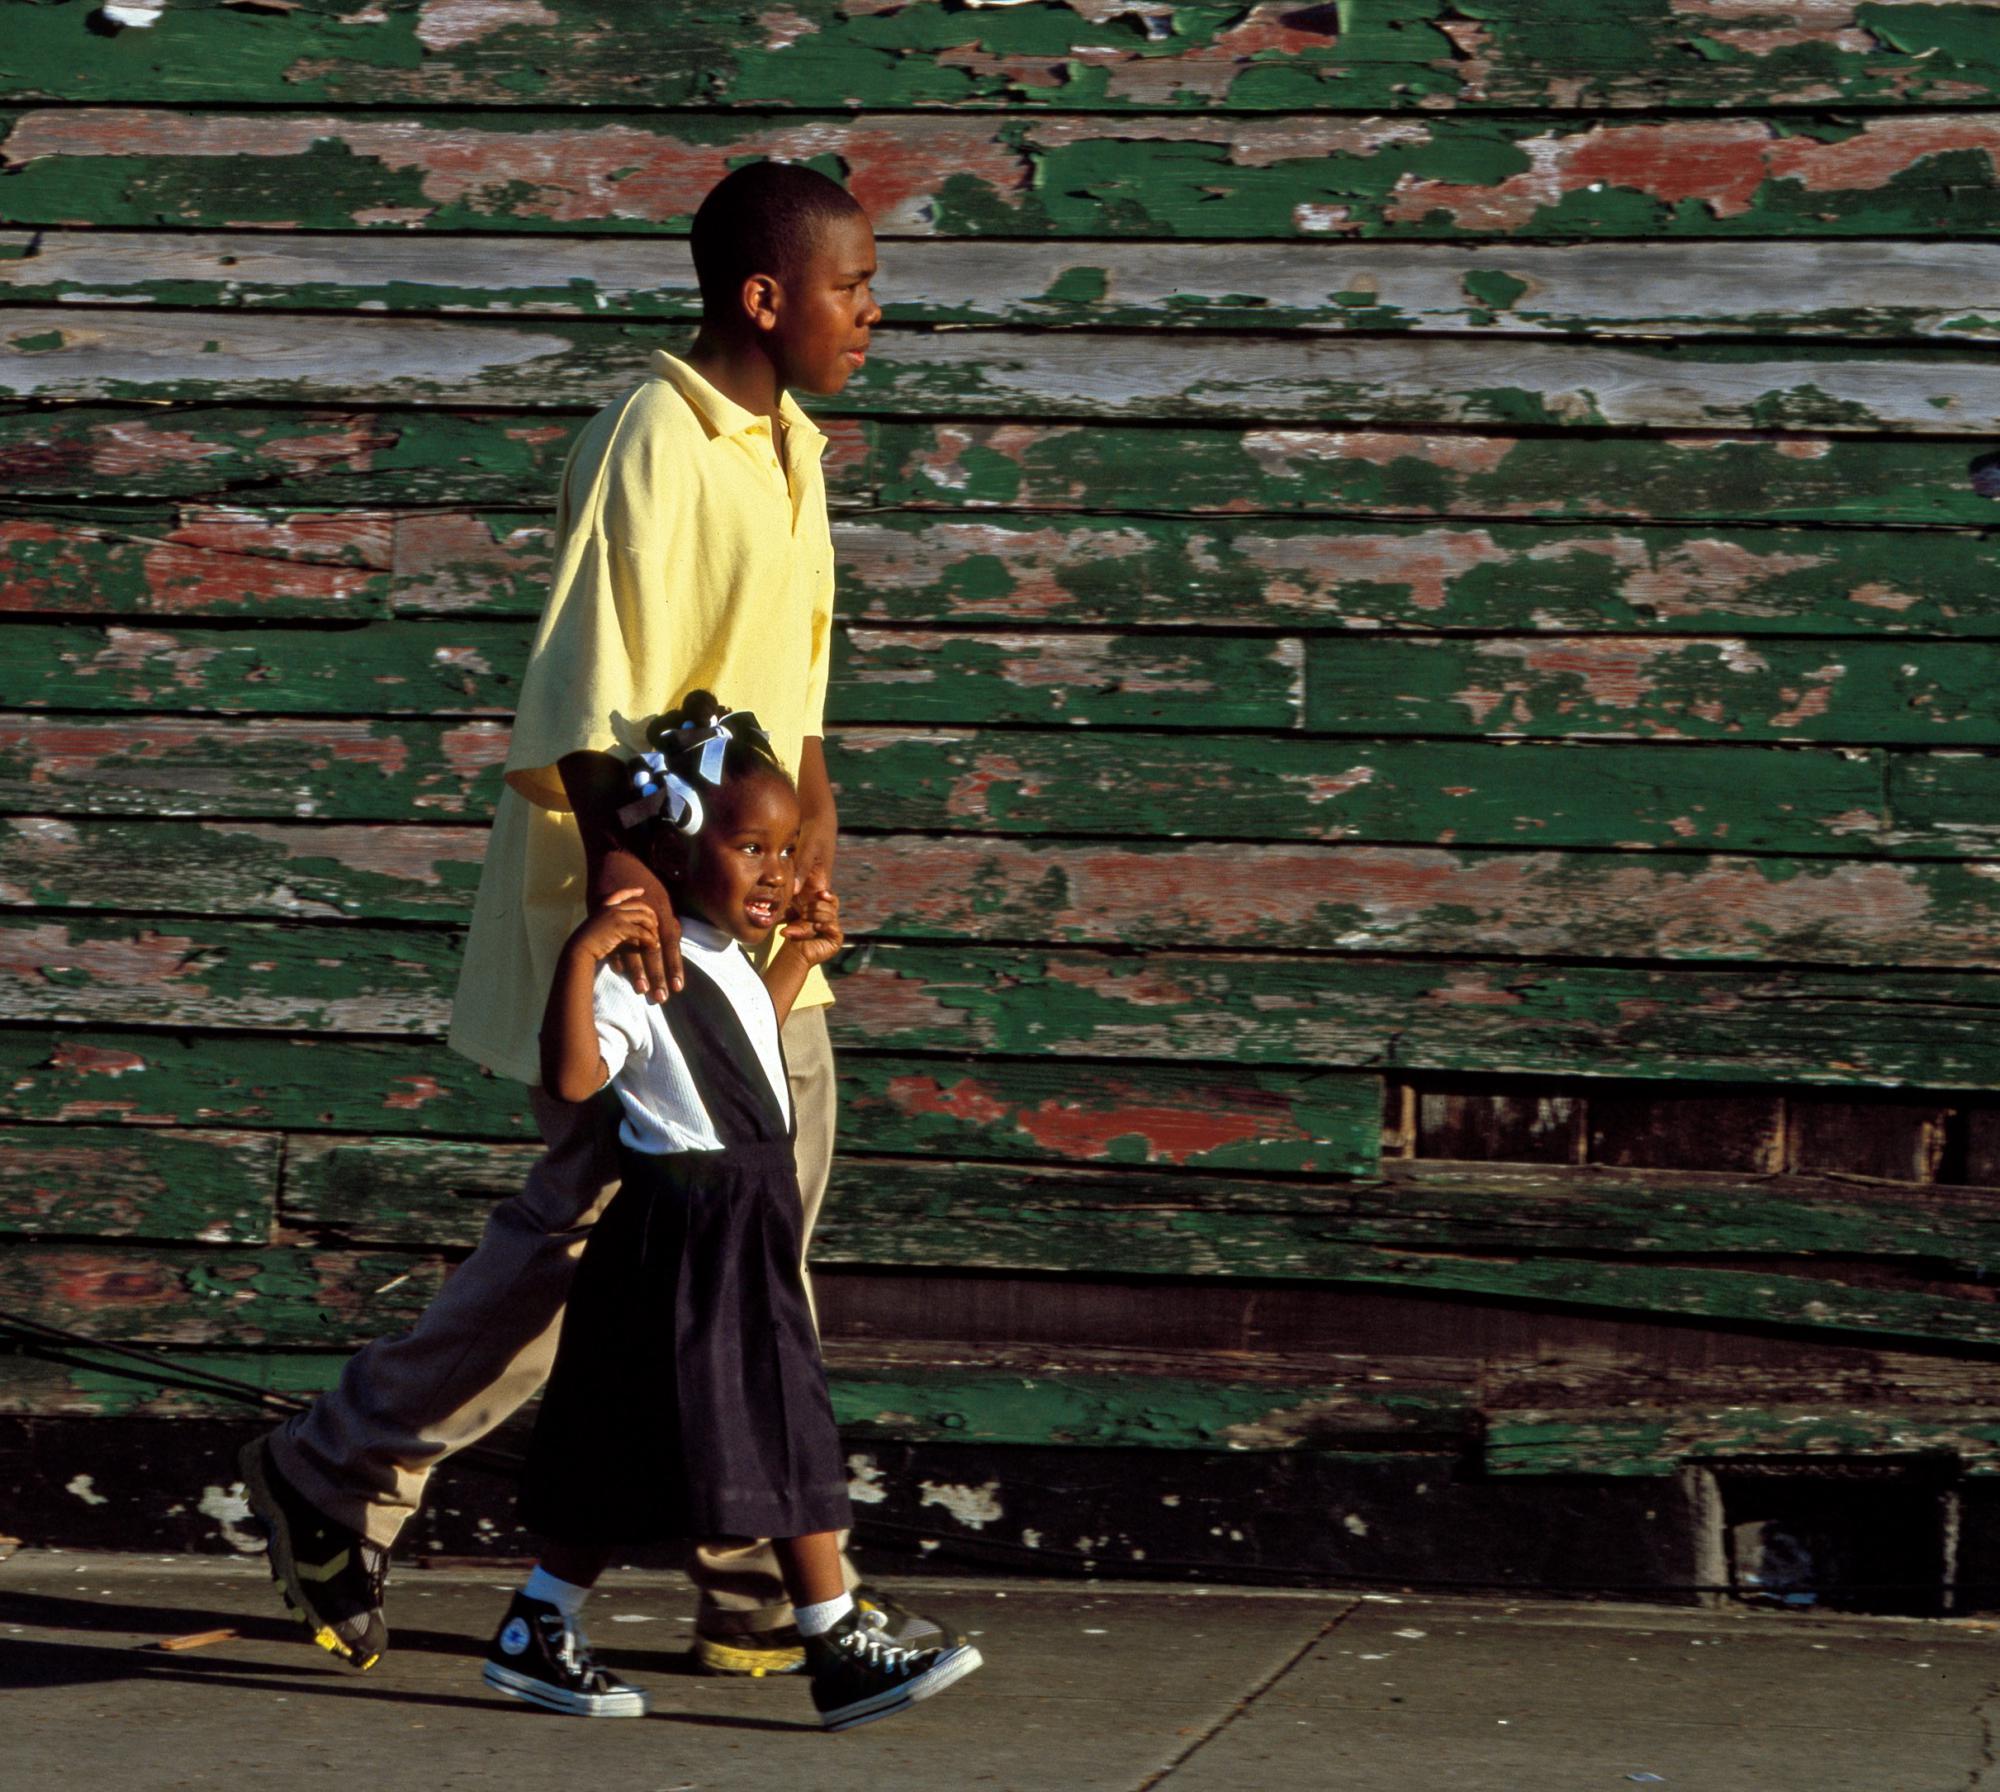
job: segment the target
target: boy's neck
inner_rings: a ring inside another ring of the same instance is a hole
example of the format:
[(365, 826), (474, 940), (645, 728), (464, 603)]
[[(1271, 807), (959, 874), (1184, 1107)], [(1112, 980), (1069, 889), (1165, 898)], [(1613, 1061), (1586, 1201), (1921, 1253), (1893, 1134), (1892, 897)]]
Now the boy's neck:
[(684, 359), (724, 396), (751, 412), (769, 419), (775, 439), (781, 428), (779, 407), (784, 390), (771, 359), (753, 338), (724, 335), (705, 323)]

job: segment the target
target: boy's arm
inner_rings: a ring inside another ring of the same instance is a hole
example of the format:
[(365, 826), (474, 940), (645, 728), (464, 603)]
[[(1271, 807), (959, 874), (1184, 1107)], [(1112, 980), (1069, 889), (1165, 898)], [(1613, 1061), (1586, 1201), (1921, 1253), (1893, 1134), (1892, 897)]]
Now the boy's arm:
[(821, 886), (800, 890), (783, 930), (784, 942), (763, 972), (763, 980), (775, 1007), (781, 1027), (789, 1015), (812, 967), (830, 961), (846, 942), (839, 918), (839, 898)]
[(837, 815), (835, 799), (826, 766), (821, 737), (809, 734), (802, 743), (797, 781), (801, 818), (796, 862), (801, 886), (828, 887), (832, 881), (837, 840)]
[(663, 1001), (684, 987), (677, 922), (669, 892), (642, 861), (625, 846), (616, 813), (631, 797), (628, 766), (610, 754), (588, 750), (563, 756), (557, 767), (581, 836), (586, 860), (586, 905), (594, 914), (618, 891), (639, 890), (658, 921), (657, 941), (620, 948), (613, 956), (614, 967), (648, 1000)]

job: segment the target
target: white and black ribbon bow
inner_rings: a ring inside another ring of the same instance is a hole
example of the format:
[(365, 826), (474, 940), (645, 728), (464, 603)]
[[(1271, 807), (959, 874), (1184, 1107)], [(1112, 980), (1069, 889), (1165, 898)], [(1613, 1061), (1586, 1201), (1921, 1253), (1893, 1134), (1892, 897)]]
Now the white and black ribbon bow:
[[(629, 829), (665, 813), (670, 826), (686, 836), (700, 832), (706, 814), (697, 788), (677, 771), (668, 768), (666, 753), (653, 749), (641, 754), (630, 769), (635, 798), (617, 812), (620, 825)], [(737, 731), (753, 732), (768, 743), (768, 734), (750, 711), (730, 711), (716, 717), (704, 727), (691, 721), (681, 723), (670, 739), (674, 757), (686, 764), (687, 755), (695, 755), (692, 770), (705, 784), (720, 787), (727, 748)]]

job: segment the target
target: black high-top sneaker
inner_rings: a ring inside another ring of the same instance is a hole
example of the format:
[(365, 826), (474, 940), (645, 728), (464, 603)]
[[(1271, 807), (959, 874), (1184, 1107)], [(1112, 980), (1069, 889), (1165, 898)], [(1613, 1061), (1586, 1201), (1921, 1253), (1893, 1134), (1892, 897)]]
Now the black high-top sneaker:
[(269, 1566), (289, 1609), (301, 1619), (314, 1641), (337, 1659), (360, 1671), (372, 1667), (387, 1648), (388, 1634), (382, 1606), (389, 1561), (388, 1552), (328, 1518), (309, 1505), (279, 1471), (262, 1436), (245, 1445), (239, 1457), (247, 1505), (266, 1533)]
[(814, 1701), (824, 1729), (842, 1730), (890, 1716), (946, 1688), (983, 1664), (979, 1650), (967, 1644), (910, 1648), (893, 1643), (858, 1606), (829, 1631), (804, 1642)]
[(648, 1711), (648, 1697), (593, 1662), (586, 1636), (555, 1607), (517, 1592), (487, 1654), (482, 1677), (487, 1685), (507, 1695), (553, 1711), (589, 1717), (640, 1717)]

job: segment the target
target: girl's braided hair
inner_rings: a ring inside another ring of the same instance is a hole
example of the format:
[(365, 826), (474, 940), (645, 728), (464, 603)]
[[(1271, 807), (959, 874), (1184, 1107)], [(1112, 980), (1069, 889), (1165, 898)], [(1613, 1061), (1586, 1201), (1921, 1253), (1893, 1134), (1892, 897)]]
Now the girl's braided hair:
[(684, 838), (698, 834), (706, 819), (702, 793), (751, 774), (777, 775), (791, 788), (792, 780), (753, 712), (727, 710), (711, 692), (696, 689), (679, 705), (655, 718), (647, 727), (648, 749), (631, 766), (632, 799), (619, 812), (619, 821), (636, 846), (651, 846), (661, 829)]

